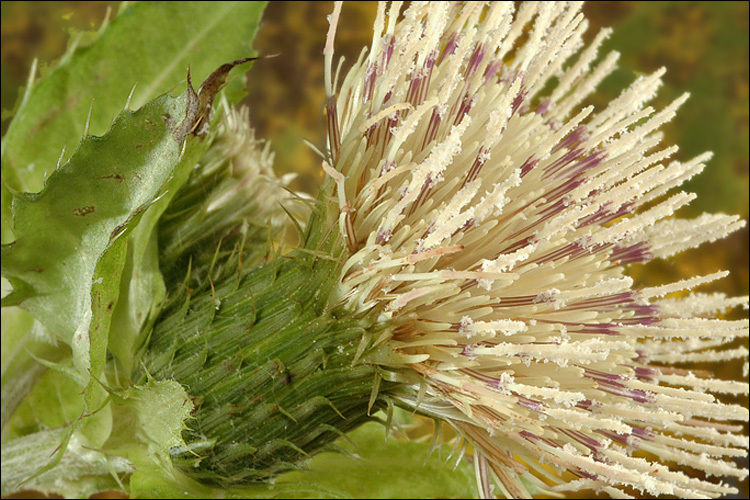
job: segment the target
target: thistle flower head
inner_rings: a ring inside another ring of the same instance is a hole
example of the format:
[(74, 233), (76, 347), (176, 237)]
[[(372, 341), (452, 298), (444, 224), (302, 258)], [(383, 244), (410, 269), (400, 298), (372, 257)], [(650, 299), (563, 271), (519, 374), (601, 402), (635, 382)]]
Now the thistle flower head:
[(603, 109), (580, 106), (615, 66), (618, 53), (598, 57), (598, 48), (612, 31), (603, 28), (588, 46), (582, 41), (587, 25), (578, 3), (527, 3), (516, 9), (512, 2), (413, 2), (401, 17), (401, 2), (379, 5), (372, 43), (340, 83), (332, 71), (334, 32), (341, 4), (335, 7), (325, 53), (329, 152), (325, 163), (332, 209), (328, 222), (339, 231), (348, 256), (334, 295), (339, 304), (358, 314), (376, 315), (386, 332), (369, 343), (379, 347), (369, 361), (383, 364), (391, 378), (412, 388), (397, 395), (401, 403), (450, 422), (473, 449), (480, 492), (489, 497), (492, 479), (503, 495), (528, 497), (527, 483), (554, 491), (594, 488), (618, 497), (629, 493), (716, 497), (736, 490), (684, 471), (691, 468), (708, 476), (745, 478), (748, 472), (734, 464), (733, 457), (746, 456), (747, 438), (732, 421), (748, 421), (748, 409), (720, 402), (714, 394), (748, 395), (747, 383), (718, 380), (684, 365), (747, 358), (747, 348), (723, 348), (730, 340), (748, 335), (748, 321), (715, 320), (716, 313), (748, 304), (748, 298), (683, 292), (728, 275), (721, 272), (654, 287), (637, 288), (625, 267), (667, 256), (726, 236), (746, 224), (736, 216), (705, 214), (691, 221), (671, 217), (696, 195), (672, 190), (702, 170), (710, 152), (684, 163), (669, 160), (678, 147), (663, 145), (659, 127), (673, 118), (687, 94), (659, 111), (649, 106), (665, 69), (639, 78)]

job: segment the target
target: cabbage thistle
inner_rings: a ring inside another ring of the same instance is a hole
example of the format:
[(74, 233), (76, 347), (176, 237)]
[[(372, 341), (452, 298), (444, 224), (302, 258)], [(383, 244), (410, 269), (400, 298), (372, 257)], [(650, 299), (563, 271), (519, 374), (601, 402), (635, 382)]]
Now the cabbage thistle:
[[(304, 466), (310, 456), (330, 448), (335, 439), (384, 413), (389, 427), (395, 406), (446, 422), (456, 431), (455, 454), (473, 462), (480, 497), (522, 497), (588, 489), (614, 496), (720, 497), (738, 490), (710, 477), (746, 479), (748, 472), (734, 462), (747, 455), (747, 407), (724, 403), (716, 395), (748, 395), (748, 383), (714, 378), (697, 364), (747, 359), (746, 347), (726, 347), (734, 339), (748, 335), (748, 321), (716, 317), (748, 303), (748, 298), (693, 292), (697, 286), (725, 277), (725, 271), (653, 287), (635, 287), (627, 265), (666, 257), (711, 242), (745, 226), (738, 216), (704, 214), (693, 221), (671, 217), (696, 196), (672, 191), (704, 168), (709, 152), (684, 163), (668, 160), (678, 149), (663, 145), (659, 128), (674, 117), (687, 95), (658, 111), (649, 106), (665, 70), (640, 77), (603, 109), (581, 105), (616, 65), (617, 52), (598, 59), (598, 49), (612, 31), (603, 28), (588, 46), (582, 42), (587, 23), (578, 3), (414, 2), (401, 14), (401, 2), (380, 2), (370, 47), (341, 79), (333, 72), (334, 40), (342, 3), (336, 3), (325, 48), (327, 149), (321, 156), (326, 179), (316, 200), (292, 193), (271, 169), (272, 154), (255, 138), (245, 113), (222, 101), (220, 122), (209, 128), (212, 101), (231, 64), (196, 91), (154, 105), (167, 133), (164, 151), (188, 166), (182, 178), (165, 176), (172, 189), (155, 191), (133, 206), (145, 207), (147, 231), (127, 226), (145, 210), (113, 223), (101, 252), (130, 240), (130, 245), (156, 245), (164, 299), (153, 302), (127, 343), (113, 330), (107, 348), (113, 356), (99, 367), (81, 370), (79, 328), (68, 317), (51, 318), (44, 304), (44, 284), (28, 267), (26, 252), (42, 238), (25, 235), (22, 219), (43, 196), (19, 195), (14, 203), (17, 242), (3, 248), (3, 272), (15, 288), (8, 302), (28, 308), (51, 331), (71, 331), (72, 367), (44, 362), (72, 376), (84, 387), (87, 419), (111, 415), (104, 438), (82, 425), (62, 434), (63, 448), (92, 450), (107, 458), (106, 472), (121, 478), (145, 474), (150, 466), (191, 492), (271, 482), (281, 474)], [(83, 307), (106, 328), (101, 311), (115, 307), (115, 314), (134, 314), (133, 304), (106, 303), (95, 287)], [(82, 221), (96, 206), (78, 201), (75, 216)], [(73, 175), (76, 156), (54, 174)], [(96, 285), (101, 264), (87, 268)]]

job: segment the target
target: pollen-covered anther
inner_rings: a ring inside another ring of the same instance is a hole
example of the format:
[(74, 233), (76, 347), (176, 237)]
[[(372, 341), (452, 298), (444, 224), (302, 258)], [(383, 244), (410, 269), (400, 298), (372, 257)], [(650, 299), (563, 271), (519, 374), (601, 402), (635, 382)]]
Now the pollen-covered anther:
[[(587, 46), (580, 3), (444, 2), (413, 2), (401, 15), (399, 2), (379, 6), (371, 50), (355, 64), (337, 88), (327, 74), (329, 100), (334, 98), (339, 128), (330, 130), (327, 199), (333, 206), (329, 225), (349, 252), (333, 297), (342, 307), (362, 316), (376, 315), (385, 333), (379, 335), (379, 357), (387, 347), (400, 355), (385, 358), (391, 378), (418, 385), (413, 396), (402, 390), (396, 401), (414, 409), (430, 400), (428, 413), (448, 421), (475, 446), (479, 493), (488, 496), (492, 479), (503, 496), (529, 496), (528, 483), (541, 492), (593, 488), (618, 497), (634, 489), (645, 494), (714, 497), (735, 491), (733, 487), (694, 477), (674, 465), (713, 475), (741, 477), (747, 472), (723, 457), (741, 456), (748, 443), (732, 435), (748, 410), (719, 400), (723, 394), (747, 394), (748, 383), (712, 378), (706, 370), (671, 365), (736, 360), (740, 369), (749, 349), (726, 344), (748, 334), (748, 321), (717, 319), (716, 315), (747, 305), (747, 298), (685, 292), (726, 276), (724, 271), (642, 288), (626, 275), (626, 265), (662, 258), (721, 238), (746, 226), (738, 216), (705, 214), (689, 221), (674, 216), (695, 194), (670, 191), (700, 172), (712, 155), (707, 153), (685, 162), (668, 161), (678, 148), (663, 144), (659, 128), (675, 116), (687, 93), (662, 109), (651, 106), (665, 69), (640, 77), (604, 107), (580, 106), (615, 66), (618, 53), (598, 54), (611, 29), (602, 29)], [(331, 67), (332, 39), (326, 49), (327, 72)]]

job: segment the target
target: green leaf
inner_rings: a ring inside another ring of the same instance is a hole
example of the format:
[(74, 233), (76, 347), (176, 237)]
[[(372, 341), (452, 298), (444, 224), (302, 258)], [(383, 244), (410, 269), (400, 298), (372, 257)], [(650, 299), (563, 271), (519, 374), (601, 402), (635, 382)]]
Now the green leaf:
[(140, 471), (131, 479), (131, 496), (142, 498), (397, 498), (469, 498), (475, 496), (476, 490), (473, 468), (466, 460), (462, 461), (454, 468), (456, 457), (446, 460), (453, 447), (444, 445), (429, 455), (430, 444), (401, 440), (391, 437), (386, 441), (384, 427), (376, 423), (368, 423), (338, 440), (335, 444), (346, 453), (326, 452), (313, 457), (305, 470), (280, 475), (273, 484), (261, 484), (223, 489), (205, 487), (176, 473), (170, 477), (155, 469)]
[[(36, 192), (42, 188), (44, 180), (53, 170), (65, 147), (68, 158), (83, 135), (88, 113), (91, 133), (102, 134), (124, 106), (133, 86), (137, 84), (130, 103), (132, 109), (137, 109), (184, 78), (185, 67), (189, 64), (197, 80), (201, 80), (222, 63), (254, 55), (251, 44), (266, 2), (141, 2), (129, 7), (112, 21), (93, 44), (66, 55), (56, 69), (28, 90), (2, 142), (2, 231), (4, 244), (10, 240), (10, 190)], [(231, 87), (231, 100), (238, 100), (242, 91), (241, 78)]]
[[(163, 187), (172, 176), (182, 154), (182, 137), (174, 137), (175, 128), (167, 125), (193, 119), (189, 114), (190, 92), (175, 98), (164, 95), (135, 112), (123, 111), (105, 136), (86, 138), (71, 159), (51, 175), (42, 192), (35, 194), (24, 193), (14, 197), (12, 208), (17, 240), (2, 247), (2, 271), (15, 290), (2, 300), (13, 305), (22, 305), (47, 327), (53, 337), (71, 346), (75, 367), (88, 378), (88, 369), (95, 368), (95, 376), (101, 372), (108, 331), (100, 313), (96, 324), (106, 328), (100, 331), (88, 331), (93, 318), (92, 306), (99, 312), (107, 309), (119, 292), (120, 280), (118, 271), (124, 263), (122, 250), (102, 262), (98, 278), (96, 271), (105, 252), (123, 232), (137, 223), (137, 217), (163, 194)], [(96, 365), (91, 365), (93, 353)], [(92, 285), (95, 295), (92, 304)]]
[[(45, 371), (45, 367), (38, 364), (28, 353), (47, 359), (57, 359), (64, 354), (49, 342), (42, 340), (46, 333), (42, 325), (28, 312), (18, 307), (3, 307), (2, 312), (2, 383), (0, 411), (0, 427), (2, 431), (2, 438), (4, 442), (7, 434), (6, 425), (11, 416), (23, 399)], [(36, 335), (32, 333), (36, 330)]]
[(182, 488), (188, 487), (193, 491), (203, 491), (202, 487), (173, 469), (169, 455), (170, 448), (185, 446), (181, 434), (194, 407), (192, 401), (182, 386), (175, 381), (167, 380), (158, 381), (150, 380), (142, 386), (132, 386), (118, 396), (113, 396), (117, 403), (114, 407), (115, 419), (115, 430), (103, 449), (104, 453), (124, 457), (135, 466), (136, 471), (131, 480), (131, 496), (143, 497), (132, 484), (138, 484), (142, 477), (146, 482), (150, 482), (149, 478), (157, 478), (172, 488), (186, 480)]
[(455, 458), (445, 461), (452, 447), (445, 445), (428, 457), (430, 447), (428, 443), (402, 441), (392, 437), (386, 441), (384, 426), (374, 423), (370, 423), (348, 434), (354, 446), (345, 440), (340, 440), (337, 444), (353, 453), (355, 457), (329, 452), (319, 455), (312, 460), (307, 471), (289, 473), (277, 480), (275, 489), (289, 489), (288, 493), (297, 498), (337, 497), (342, 498), (443, 498), (473, 496), (476, 486), (472, 467), (463, 460), (454, 471)]
[[(3, 471), (1, 492), (4, 497), (18, 489), (33, 489), (48, 493), (62, 494), (67, 498), (85, 498), (94, 493), (107, 489), (113, 489), (119, 487), (110, 473), (121, 474), (131, 472), (132, 468), (126, 460), (117, 457), (108, 460), (105, 456), (90, 449), (91, 445), (82, 435), (71, 431), (70, 426), (42, 431), (3, 443), (2, 452)], [(64, 448), (59, 445), (67, 440), (69, 444)], [(27, 479), (35, 472), (41, 472), (37, 476)]]
[[(82, 388), (70, 376), (61, 376), (61, 370), (50, 369), (43, 372), (36, 384), (13, 414), (7, 425), (5, 439), (12, 439), (44, 429), (55, 428), (66, 425), (78, 418), (83, 412), (83, 401), (80, 395)], [(70, 362), (69, 360), (64, 366), (69, 369)], [(44, 368), (40, 363), (39, 367)]]
[[(90, 290), (92, 318), (88, 333), (89, 341), (89, 369), (92, 376), (88, 383), (85, 394), (85, 401), (88, 409), (93, 410), (101, 406), (107, 397), (106, 392), (100, 384), (98, 380), (103, 373), (106, 362), (107, 346), (114, 305), (117, 303), (121, 287), (118, 277), (123, 276), (122, 272), (127, 254), (127, 238), (118, 238), (103, 254), (97, 263)], [(110, 434), (106, 430), (100, 439), (91, 439), (99, 444)]]

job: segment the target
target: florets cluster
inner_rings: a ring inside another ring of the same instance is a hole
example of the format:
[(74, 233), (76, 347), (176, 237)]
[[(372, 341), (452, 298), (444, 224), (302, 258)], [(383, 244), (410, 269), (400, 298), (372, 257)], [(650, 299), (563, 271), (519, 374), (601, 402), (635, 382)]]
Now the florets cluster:
[(526, 497), (528, 482), (555, 491), (594, 488), (618, 497), (634, 491), (650, 495), (719, 496), (735, 491), (732, 487), (690, 475), (689, 468), (711, 476), (744, 478), (749, 474), (732, 460), (747, 454), (748, 439), (734, 422), (748, 421), (748, 409), (720, 402), (714, 394), (748, 395), (748, 383), (713, 379), (708, 372), (684, 364), (747, 359), (747, 348), (724, 348), (734, 338), (748, 335), (748, 321), (715, 320), (716, 313), (748, 304), (748, 298), (684, 292), (727, 275), (725, 271), (655, 287), (635, 288), (626, 266), (664, 257), (723, 237), (746, 224), (736, 216), (706, 214), (690, 221), (671, 216), (696, 195), (672, 190), (702, 170), (710, 152), (684, 163), (669, 160), (678, 147), (663, 145), (659, 127), (673, 118), (687, 94), (660, 111), (647, 105), (659, 88), (664, 69), (639, 78), (603, 109), (580, 105), (615, 67), (617, 52), (598, 58), (598, 49), (612, 31), (603, 28), (587, 47), (582, 40), (588, 24), (577, 3), (527, 3), (516, 9), (513, 2), (413, 2), (399, 22), (401, 2), (380, 3), (371, 49), (363, 53), (339, 86), (332, 72), (333, 42), (340, 4), (333, 13), (326, 52), (329, 155), (323, 167), (336, 185), (336, 224), (350, 253), (336, 291), (337, 300), (352, 311), (377, 314), (381, 323), (391, 325), (378, 341), (389, 347), (391, 376), (413, 386), (413, 396), (400, 395), (402, 403), (449, 421), (473, 448), (481, 494), (491, 496), (491, 481), (507, 496)]

